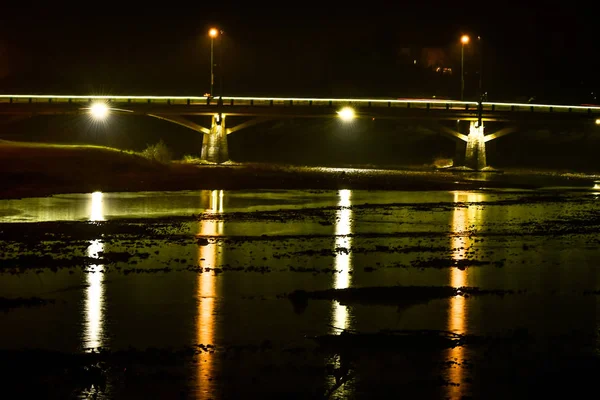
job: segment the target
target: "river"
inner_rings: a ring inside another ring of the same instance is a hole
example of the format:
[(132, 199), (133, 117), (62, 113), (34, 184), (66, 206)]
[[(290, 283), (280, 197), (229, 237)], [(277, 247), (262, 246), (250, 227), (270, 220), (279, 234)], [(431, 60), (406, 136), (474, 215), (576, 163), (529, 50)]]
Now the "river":
[[(235, 398), (253, 396), (288, 398), (371, 398), (403, 395), (422, 398), (457, 398), (470, 395), (495, 398), (552, 387), (550, 380), (560, 369), (550, 369), (551, 360), (570, 360), (576, 354), (592, 355), (598, 350), (600, 237), (599, 187), (586, 190), (562, 188), (534, 190), (427, 191), (307, 190), (199, 191), (71, 194), (0, 201), (0, 298), (41, 298), (44, 304), (8, 307), (0, 315), (0, 349), (7, 350), (40, 349), (72, 354), (133, 349), (165, 351), (192, 349), (189, 357), (179, 363), (149, 367), (137, 361), (138, 380), (126, 385), (120, 371), (105, 369), (107, 386), (70, 385), (81, 397), (116, 398)], [(314, 337), (352, 333), (376, 333), (385, 330), (400, 332), (423, 330), (497, 339), (494, 345), (461, 345), (423, 354), (388, 352), (355, 354), (344, 367), (344, 355), (320, 350)], [(287, 297), (291, 292), (386, 286), (433, 286), (470, 287), (499, 292), (485, 295), (454, 295), (405, 305), (311, 299), (301, 308)], [(334, 371), (346, 374), (341, 384)], [(550, 372), (538, 376), (542, 364)], [(572, 381), (564, 387), (582, 386)]]

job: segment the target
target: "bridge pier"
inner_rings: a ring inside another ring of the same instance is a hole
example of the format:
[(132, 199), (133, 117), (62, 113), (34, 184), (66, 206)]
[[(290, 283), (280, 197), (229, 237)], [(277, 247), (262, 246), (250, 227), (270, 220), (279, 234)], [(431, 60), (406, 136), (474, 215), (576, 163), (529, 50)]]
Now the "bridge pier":
[(482, 121), (479, 125), (478, 121), (470, 121), (469, 132), (467, 138), (464, 165), (475, 170), (481, 170), (487, 166), (486, 161), (486, 152), (484, 130), (484, 125)]
[[(484, 124), (478, 125), (478, 121), (471, 121), (468, 126), (465, 121), (460, 121), (457, 127), (457, 131), (455, 135), (458, 139), (455, 138), (456, 142), (456, 148), (453, 163), (454, 167), (463, 166), (476, 170), (481, 170), (487, 166), (485, 145), (486, 139), (484, 135)], [(467, 134), (460, 133), (468, 129)]]
[(203, 135), (203, 139), (201, 157), (202, 160), (214, 163), (222, 163), (229, 160), (228, 151), (227, 134), (225, 126), (225, 115), (219, 114), (213, 115), (209, 133)]

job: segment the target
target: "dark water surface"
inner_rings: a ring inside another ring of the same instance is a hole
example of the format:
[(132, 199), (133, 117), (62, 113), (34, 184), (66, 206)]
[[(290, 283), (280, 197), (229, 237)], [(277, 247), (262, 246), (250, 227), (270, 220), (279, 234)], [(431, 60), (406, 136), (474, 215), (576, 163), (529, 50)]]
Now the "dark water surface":
[[(527, 397), (581, 389), (591, 384), (584, 372), (596, 373), (599, 323), (600, 255), (600, 189), (570, 191), (556, 188), (545, 190), (495, 190), (470, 192), (334, 191), (209, 191), (75, 194), (0, 202), (0, 296), (6, 300), (0, 315), (1, 351), (28, 349), (52, 350), (64, 354), (130, 351), (117, 362), (109, 355), (99, 369), (106, 378), (106, 386), (64, 377), (73, 372), (31, 374), (31, 387), (18, 386), (22, 394), (34, 389), (48, 397), (149, 398), (394, 398)], [(401, 298), (374, 305), (366, 302), (311, 299), (300, 305), (287, 299), (291, 292), (383, 286), (452, 286), (507, 291), (497, 294), (447, 297), (406, 303)], [(416, 330), (446, 331), (486, 340), (443, 348), (407, 349), (375, 348), (380, 335), (340, 348), (320, 345), (315, 337), (353, 333), (377, 333), (385, 329), (404, 332)], [(7, 299), (39, 297), (43, 303), (31, 306), (7, 305)], [(30, 357), (44, 357), (39, 351)]]

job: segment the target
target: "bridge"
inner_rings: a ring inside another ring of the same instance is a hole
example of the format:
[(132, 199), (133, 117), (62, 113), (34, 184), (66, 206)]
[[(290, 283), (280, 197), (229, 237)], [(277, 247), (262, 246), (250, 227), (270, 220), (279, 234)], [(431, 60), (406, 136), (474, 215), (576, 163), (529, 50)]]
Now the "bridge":
[[(575, 122), (600, 125), (600, 106), (485, 102), (427, 99), (350, 99), (253, 97), (223, 97), (147, 96), (15, 95), (0, 95), (0, 115), (18, 115), (25, 116), (87, 113), (99, 104), (110, 112), (133, 115), (144, 115), (174, 123), (204, 134), (201, 158), (210, 162), (221, 163), (228, 160), (227, 135), (262, 122), (278, 118), (327, 118), (348, 117), (379, 119), (408, 119), (435, 122), (435, 129), (457, 142), (457, 158), (454, 165), (464, 165), (479, 171), (486, 166), (485, 143), (514, 132), (516, 128), (510, 125), (491, 133), (484, 132), (485, 122), (554, 121)], [(211, 127), (205, 127), (187, 118), (189, 116), (211, 116)], [(227, 127), (225, 122), (227, 116), (244, 117), (248, 120), (235, 126)], [(438, 121), (460, 121), (451, 128)]]

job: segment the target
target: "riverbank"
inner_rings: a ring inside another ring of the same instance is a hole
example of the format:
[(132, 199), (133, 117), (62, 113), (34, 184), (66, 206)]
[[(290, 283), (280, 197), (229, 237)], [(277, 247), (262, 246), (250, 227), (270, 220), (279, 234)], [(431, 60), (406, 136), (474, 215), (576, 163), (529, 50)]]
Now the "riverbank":
[(509, 188), (532, 189), (542, 186), (574, 186), (589, 187), (593, 180), (587, 175), (530, 172), (529, 175), (539, 175), (535, 183), (521, 174), (492, 172), (473, 172), (458, 170), (441, 169), (430, 166), (377, 169), (372, 166), (359, 166), (346, 168), (318, 167), (250, 163), (227, 163), (219, 165), (202, 164), (177, 161), (166, 164), (151, 161), (136, 153), (106, 147), (83, 145), (59, 145), (0, 141), (0, 171), (2, 175), (0, 198), (39, 197), (62, 193), (156, 191), (218, 189), (311, 189), (434, 190), (470, 190), (484, 188)]

